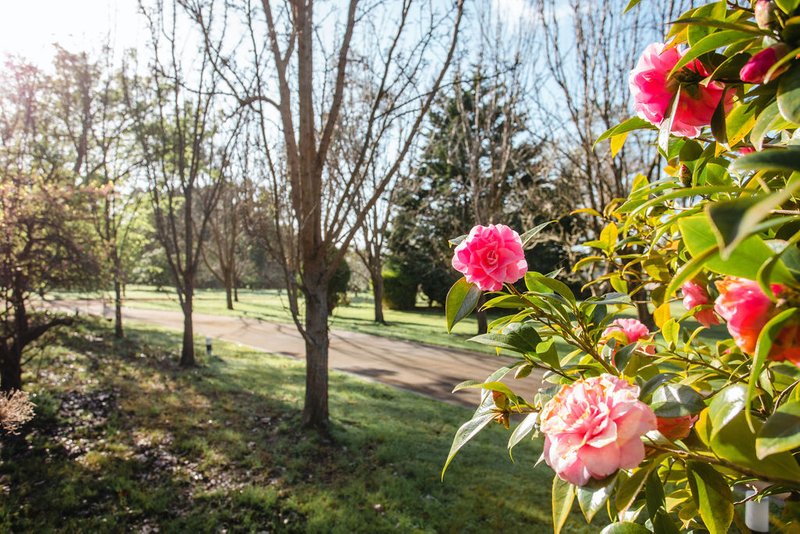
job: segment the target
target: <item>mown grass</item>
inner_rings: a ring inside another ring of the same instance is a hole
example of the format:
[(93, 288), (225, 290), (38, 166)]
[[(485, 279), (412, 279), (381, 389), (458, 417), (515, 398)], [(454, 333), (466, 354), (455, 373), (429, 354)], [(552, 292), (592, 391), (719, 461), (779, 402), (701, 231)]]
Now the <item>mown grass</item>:
[[(491, 353), (493, 349), (467, 340), (477, 333), (477, 320), (469, 316), (455, 327), (452, 334), (447, 334), (443, 308), (420, 305), (412, 311), (404, 311), (384, 309), (386, 325), (375, 323), (373, 301), (370, 295), (361, 294), (357, 296), (350, 295), (348, 304), (335, 308), (331, 318), (331, 327), (341, 329), (459, 349)], [(285, 292), (274, 290), (239, 290), (239, 302), (234, 303), (234, 310), (226, 310), (224, 290), (197, 290), (194, 300), (196, 313), (249, 317), (270, 321), (288, 323), (292, 321)], [(174, 291), (163, 290), (142, 286), (132, 286), (127, 289), (124, 305), (137, 308), (181, 311)], [(57, 292), (53, 298), (76, 299), (109, 298), (109, 294)]]
[[(532, 468), (541, 451), (533, 440), (517, 447), (513, 464), (504, 451), (508, 433), (499, 428), (489, 428), (459, 454), (442, 483), (439, 474), (455, 429), (469, 417), (471, 411), (339, 373), (331, 374), (331, 439), (301, 430), (299, 422), (304, 380), (303, 363), (222, 342), (217, 348), (218, 357), (203, 360), (199, 368), (187, 371), (175, 366), (180, 337), (170, 332), (128, 324), (128, 340), (115, 342), (108, 322), (83, 320), (70, 331), (63, 330), (51, 339), (26, 372), (26, 389), (35, 393), (38, 414), (24, 438), (5, 444), (0, 469), (0, 532), (115, 532), (128, 531), (193, 532), (451, 532), (550, 531), (550, 490), (552, 473), (545, 467)], [(576, 518), (567, 525), (572, 531), (595, 532)]]

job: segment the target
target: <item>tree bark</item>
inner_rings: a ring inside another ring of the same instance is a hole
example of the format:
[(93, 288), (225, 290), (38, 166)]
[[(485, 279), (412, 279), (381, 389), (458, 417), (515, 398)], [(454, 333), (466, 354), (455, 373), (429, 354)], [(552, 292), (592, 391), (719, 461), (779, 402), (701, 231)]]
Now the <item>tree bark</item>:
[(384, 288), (383, 279), (380, 270), (376, 272), (371, 273), (374, 302), (374, 322), (382, 324), (386, 324), (384, 316), (382, 303)]
[(115, 276), (114, 282), (115, 300), (115, 337), (118, 339), (124, 339), (124, 333), (122, 319), (122, 285), (118, 276)]
[(328, 354), (329, 348), (328, 323), (327, 284), (315, 284), (311, 287), (306, 286), (305, 294), (306, 298), (305, 336), (306, 358), (306, 382), (305, 401), (303, 413), (303, 425), (327, 433), (329, 412), (328, 403)]
[(233, 301), (233, 284), (231, 272), (227, 271), (224, 274), (226, 298), (226, 306), (228, 310), (234, 310)]
[(3, 348), (0, 358), (0, 391), (5, 392), (22, 389), (21, 368), (21, 355), (18, 350), (12, 347), (11, 349), (7, 348)]
[(193, 304), (193, 287), (187, 286), (184, 298), (184, 326), (182, 348), (180, 362), (180, 366), (185, 367), (192, 367), (196, 365), (193, 335), (193, 320), (192, 316)]

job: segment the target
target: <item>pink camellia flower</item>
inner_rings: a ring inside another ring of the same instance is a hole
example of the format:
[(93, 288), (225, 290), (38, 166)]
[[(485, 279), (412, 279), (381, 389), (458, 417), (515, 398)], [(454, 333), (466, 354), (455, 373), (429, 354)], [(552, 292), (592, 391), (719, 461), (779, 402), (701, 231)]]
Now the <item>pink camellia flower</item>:
[(486, 227), (478, 225), (473, 228), (466, 239), (457, 246), (452, 261), (453, 268), (464, 274), (468, 282), (476, 284), (483, 291), (497, 291), (501, 289), (504, 283), (514, 283), (524, 276), (527, 271), (527, 263), (524, 256), (521, 239), (518, 233), (505, 225), (490, 225)]
[(655, 413), (649, 406), (638, 400), (639, 388), (610, 374), (604, 374), (600, 376), (580, 380), (565, 386), (543, 408), (541, 414), (541, 431), (545, 434), (544, 451), (545, 462), (564, 480), (579, 486), (585, 485), (591, 478), (602, 479), (612, 474), (621, 468), (628, 469), (638, 466), (645, 457), (645, 448), (640, 436), (657, 428)]
[[(615, 334), (620, 335), (625, 338), (623, 341), (627, 344), (633, 343), (648, 338), (650, 335), (648, 328), (638, 320), (632, 319), (617, 319), (610, 324), (603, 332), (601, 337), (604, 338), (616, 337)], [(647, 345), (642, 348), (647, 354), (655, 354), (655, 346), (651, 345)]]
[(674, 441), (688, 437), (692, 427), (699, 417), (696, 415), (686, 415), (688, 416), (668, 417), (656, 417), (657, 426), (657, 430), (666, 438)]
[[(684, 54), (676, 48), (665, 49), (665, 45), (661, 43), (653, 43), (647, 47), (629, 76), (629, 86), (634, 99), (634, 107), (640, 117), (656, 126), (660, 126), (665, 118), (673, 98), (681, 87), (680, 98), (671, 127), (671, 133), (687, 137), (698, 137), (702, 127), (709, 125), (714, 112), (724, 93), (724, 85), (714, 81), (703, 87), (698, 82), (710, 74), (698, 60), (693, 60), (676, 74), (672, 79), (667, 79), (668, 75)], [(726, 95), (726, 107), (732, 103), (732, 94)]]
[(742, 146), (737, 152), (741, 155), (746, 155), (755, 152), (755, 148), (751, 146)]
[[(691, 310), (698, 306), (702, 306), (709, 303), (710, 299), (706, 288), (693, 281), (688, 281), (682, 285), (683, 299), (683, 305), (687, 310)], [(701, 324), (707, 328), (713, 325), (719, 324), (719, 321), (714, 313), (713, 309), (706, 308), (696, 312), (694, 316)]]
[[(789, 48), (783, 44), (779, 44), (764, 49), (753, 56), (741, 69), (739, 74), (742, 81), (746, 83), (758, 84), (764, 82), (766, 74), (779, 59), (784, 55), (789, 52)], [(783, 72), (788, 68), (788, 64), (776, 70), (771, 77), (774, 78)]]
[[(755, 350), (758, 337), (762, 329), (769, 319), (774, 307), (772, 301), (761, 289), (758, 283), (754, 281), (735, 277), (728, 277), (715, 283), (721, 293), (715, 302), (715, 310), (721, 317), (727, 321), (727, 328), (736, 343), (744, 352), (752, 354)], [(784, 288), (779, 284), (774, 284), (770, 287), (775, 295), (779, 294)]]

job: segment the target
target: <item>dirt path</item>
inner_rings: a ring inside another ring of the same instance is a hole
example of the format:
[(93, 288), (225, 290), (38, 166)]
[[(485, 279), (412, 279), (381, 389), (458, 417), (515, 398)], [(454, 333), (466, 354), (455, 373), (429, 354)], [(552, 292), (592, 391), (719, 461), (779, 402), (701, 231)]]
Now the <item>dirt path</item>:
[[(465, 380), (475, 379), (482, 380), (511, 359), (364, 334), (339, 330), (331, 330), (329, 355), (331, 368), (452, 403), (475, 406), (478, 398), (478, 390), (470, 390), (451, 393), (453, 386)], [(250, 346), (263, 351), (299, 359), (304, 358), (304, 341), (294, 326), (241, 317), (219, 316), (194, 313), (195, 334)], [(126, 308), (122, 309), (125, 320), (151, 324), (178, 330), (182, 329), (183, 317), (180, 312)], [(64, 310), (113, 317), (113, 309), (98, 301), (55, 301), (51, 306)], [(512, 385), (516, 393), (531, 399), (541, 379), (541, 374), (534, 373), (529, 377)]]

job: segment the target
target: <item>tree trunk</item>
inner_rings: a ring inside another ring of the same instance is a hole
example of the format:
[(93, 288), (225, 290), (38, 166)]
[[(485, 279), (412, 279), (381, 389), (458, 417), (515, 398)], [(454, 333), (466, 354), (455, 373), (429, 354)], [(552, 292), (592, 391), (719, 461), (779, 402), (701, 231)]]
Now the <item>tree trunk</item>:
[(124, 333), (122, 319), (122, 285), (118, 276), (115, 276), (114, 282), (115, 300), (115, 336), (118, 340), (124, 338)]
[(306, 382), (305, 401), (303, 415), (303, 425), (327, 433), (329, 412), (328, 407), (328, 351), (329, 347), (328, 324), (327, 287), (325, 283), (306, 287), (306, 313), (305, 322), (306, 334), (305, 338), (306, 356)]
[(22, 389), (21, 368), (21, 354), (13, 348), (9, 350), (4, 348), (0, 357), (0, 391), (5, 392)]
[(233, 310), (233, 286), (232, 275), (228, 272), (224, 273), (224, 278), (226, 297), (226, 306), (228, 310)]
[(190, 285), (185, 292), (184, 301), (184, 326), (182, 348), (180, 362), (181, 367), (191, 367), (196, 365), (194, 348), (192, 310), (193, 310), (193, 289)]
[(642, 289), (635, 296), (637, 313), (639, 321), (643, 323), (647, 327), (649, 331), (653, 332), (657, 330), (653, 316), (650, 312), (648, 307), (647, 300), (648, 295), (646, 290)]
[(382, 300), (384, 288), (382, 275), (379, 268), (376, 272), (372, 272), (371, 275), (373, 289), (374, 303), (374, 322), (382, 324), (386, 324), (383, 312)]
[(238, 291), (238, 285), (237, 281), (234, 281), (233, 288), (233, 298), (234, 302), (238, 303), (239, 302)]

